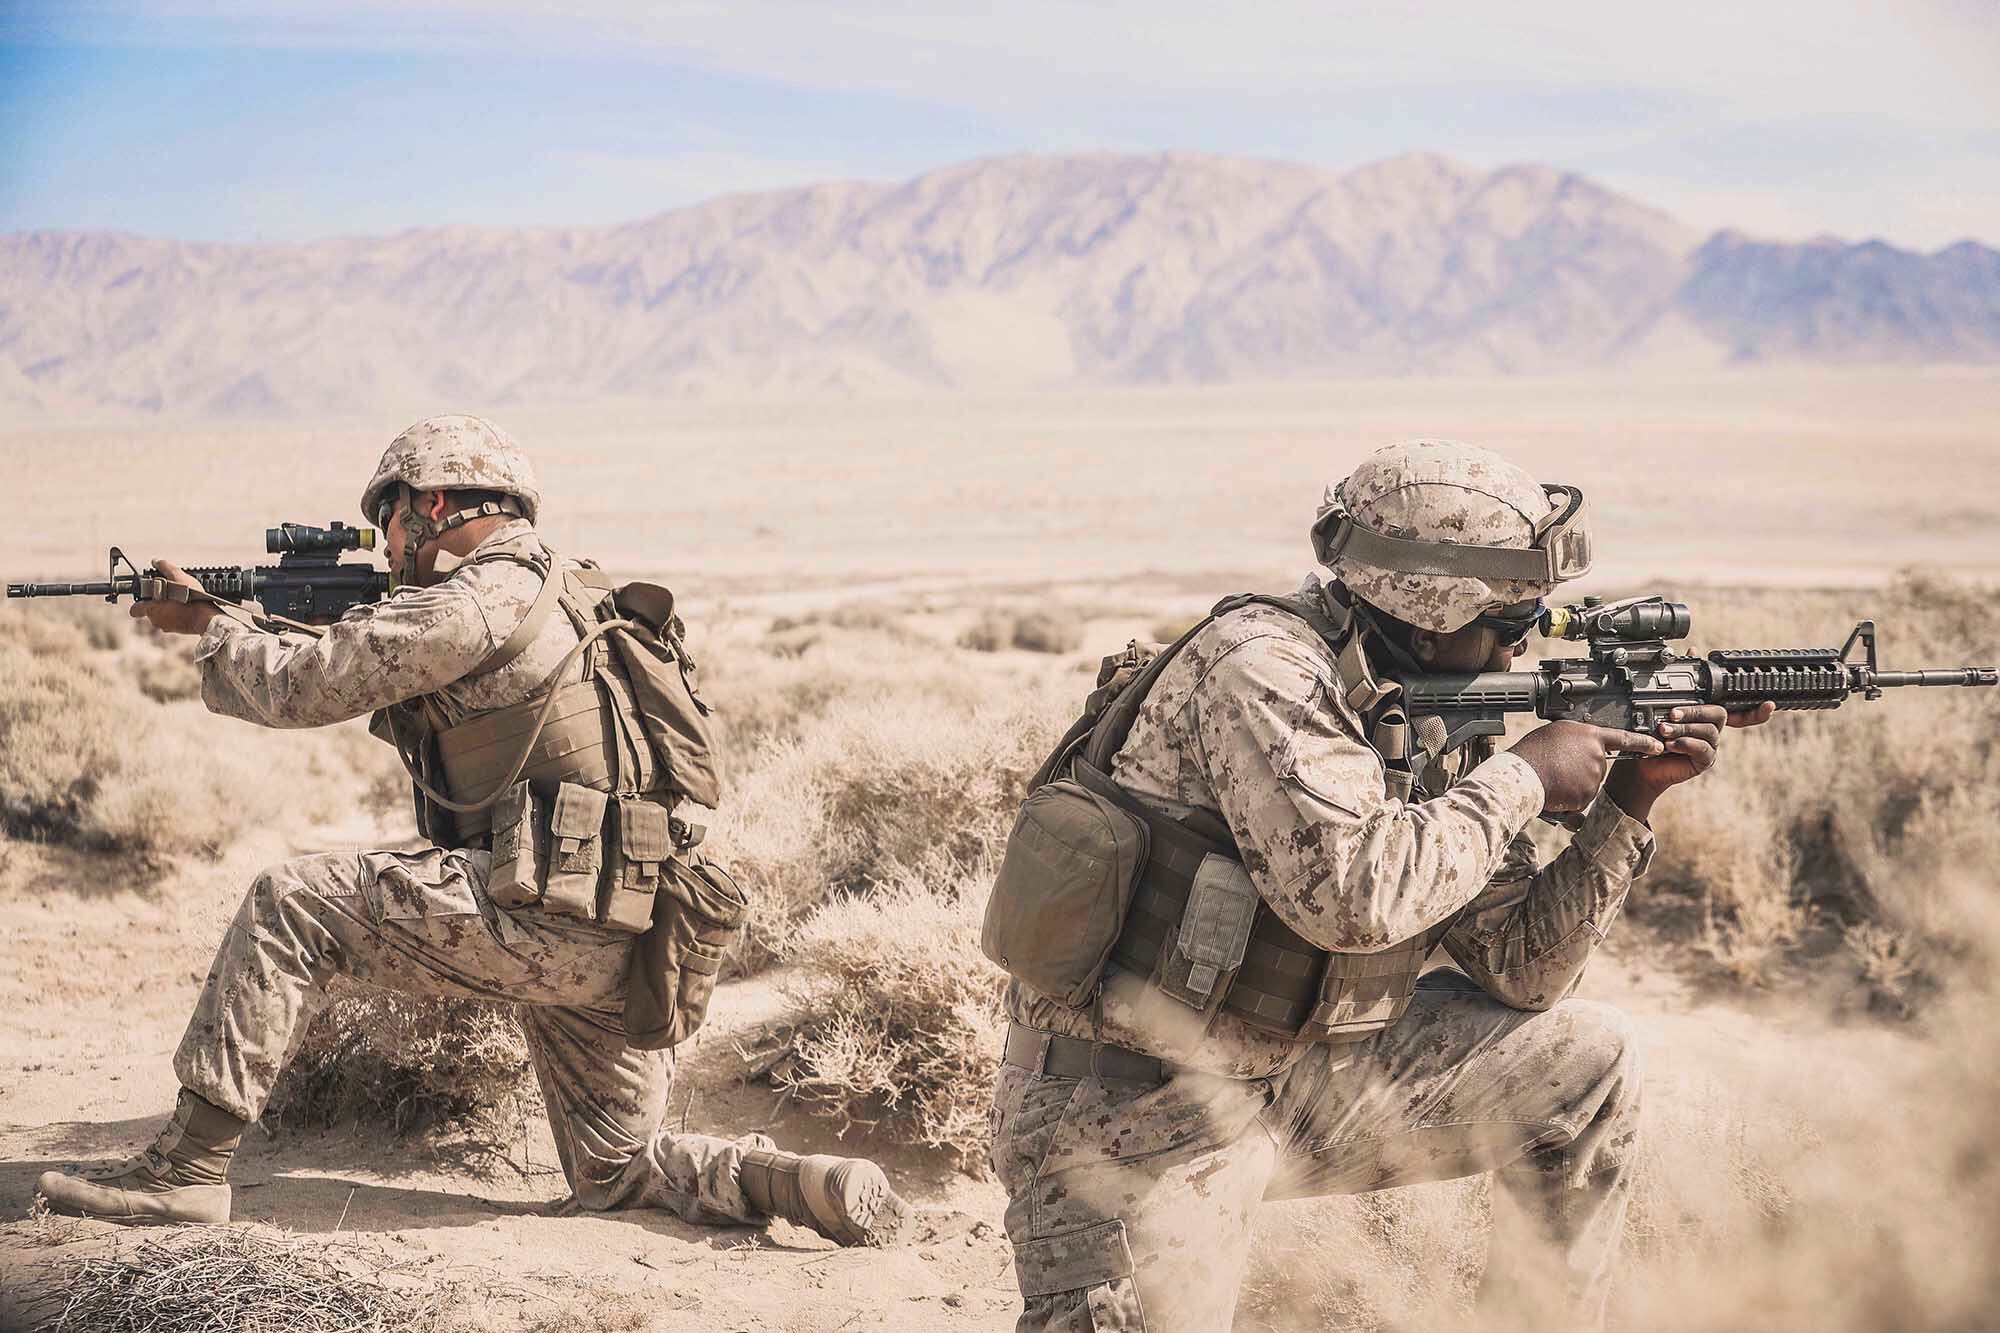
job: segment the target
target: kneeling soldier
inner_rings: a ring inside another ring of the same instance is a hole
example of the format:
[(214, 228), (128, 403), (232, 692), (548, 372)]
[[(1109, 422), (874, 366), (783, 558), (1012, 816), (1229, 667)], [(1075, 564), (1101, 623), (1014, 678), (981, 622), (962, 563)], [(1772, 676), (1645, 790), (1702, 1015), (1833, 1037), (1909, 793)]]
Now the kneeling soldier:
[[(1534, 1301), (1550, 1328), (1599, 1320), (1623, 1217), (1640, 1099), (1636, 1049), (1618, 1010), (1568, 996), (1654, 848), (1647, 817), (1658, 796), (1713, 765), (1724, 710), (1690, 706), (1650, 737), (1563, 721), (1541, 727), (1501, 754), (1484, 739), (1452, 752), (1402, 712), (1391, 673), (1507, 671), (1546, 594), (1589, 564), (1579, 495), (1540, 484), (1488, 450), (1425, 441), (1379, 451), (1327, 495), (1313, 537), (1334, 582), (1311, 577), (1290, 597), (1232, 598), (1164, 655), (1111, 660), (1089, 709), (1041, 773), (1010, 838), (987, 917), (983, 946), (1011, 975), (1009, 1036), (995, 1094), (993, 1164), (1010, 1197), (1006, 1218), (1024, 1304), (1019, 1330), (1227, 1330), (1259, 1201), (1358, 1192), (1493, 1171), (1495, 1231), (1481, 1309)], [(1542, 812), (1584, 812), (1569, 849), (1542, 867), (1524, 830)], [(1438, 946), (1458, 965), (1418, 977)]]
[[(229, 1160), (337, 975), (407, 994), (517, 1002), (569, 1188), (581, 1208), (666, 1207), (689, 1221), (759, 1223), (778, 1215), (846, 1245), (892, 1242), (908, 1210), (868, 1160), (781, 1153), (761, 1134), (730, 1140), (664, 1131), (674, 1045), (700, 1024), (724, 950), (748, 906), (728, 875), (693, 849), (700, 832), (671, 815), (682, 799), (713, 807), (719, 796), (705, 716), (666, 589), (637, 583), (615, 589), (596, 567), (557, 557), (535, 532), (539, 496), (528, 461), (509, 437), (479, 418), (447, 415), (422, 421), (392, 442), (363, 496), (362, 513), (380, 525), (399, 586), (384, 602), (354, 608), (317, 638), (257, 631), (210, 606), (158, 599), (133, 606), (163, 631), (197, 634), (204, 703), (215, 712), (272, 727), (320, 727), (367, 714), (410, 766), (426, 848), (304, 856), (267, 869), (254, 882), (217, 954), (174, 1060), (182, 1090), (174, 1117), (140, 1157), (80, 1174), (44, 1173), (37, 1185), (55, 1210), (114, 1220), (222, 1222), (230, 1216)], [(459, 560), (447, 577), (436, 570), (441, 552)]]

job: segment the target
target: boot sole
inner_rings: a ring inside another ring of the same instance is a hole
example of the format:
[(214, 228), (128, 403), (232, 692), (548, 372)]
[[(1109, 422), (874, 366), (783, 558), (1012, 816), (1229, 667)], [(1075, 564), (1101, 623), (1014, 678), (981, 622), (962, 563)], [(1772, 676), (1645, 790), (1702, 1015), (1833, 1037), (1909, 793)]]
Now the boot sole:
[(154, 1194), (100, 1186), (78, 1178), (49, 1173), (37, 1181), (37, 1191), (53, 1213), (126, 1225), (226, 1224), (230, 1219), (232, 1203), (230, 1186), (183, 1186), (171, 1191)]
[(897, 1245), (913, 1213), (908, 1204), (895, 1192), (879, 1169), (853, 1175), (837, 1200), (831, 1196), (828, 1177), (809, 1170), (801, 1171), (801, 1183), (810, 1211), (819, 1216), (838, 1216), (849, 1220), (845, 1227), (816, 1227), (822, 1234), (844, 1246), (882, 1248)]

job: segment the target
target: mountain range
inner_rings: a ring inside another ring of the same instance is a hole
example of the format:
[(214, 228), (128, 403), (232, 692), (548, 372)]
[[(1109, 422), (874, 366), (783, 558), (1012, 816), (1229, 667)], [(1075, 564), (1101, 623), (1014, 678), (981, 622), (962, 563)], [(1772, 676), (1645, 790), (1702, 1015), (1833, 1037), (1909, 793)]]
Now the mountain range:
[(1696, 230), (1578, 175), (1531, 164), (1481, 171), (1433, 154), (1409, 154), (1341, 173), (1266, 160), (1168, 154), (1025, 156), (976, 161), (897, 184), (839, 183), (724, 197), (617, 227), (512, 229), (456, 226), (284, 245), (210, 245), (103, 232), (29, 232), (0, 236), (0, 409), (31, 415), (87, 410), (264, 415), (643, 396), (1222, 382), (1373, 375), (1518, 373), (1817, 362), (2000, 361), (2000, 252), (1968, 240), (1928, 255), (1825, 238), (1791, 244)]

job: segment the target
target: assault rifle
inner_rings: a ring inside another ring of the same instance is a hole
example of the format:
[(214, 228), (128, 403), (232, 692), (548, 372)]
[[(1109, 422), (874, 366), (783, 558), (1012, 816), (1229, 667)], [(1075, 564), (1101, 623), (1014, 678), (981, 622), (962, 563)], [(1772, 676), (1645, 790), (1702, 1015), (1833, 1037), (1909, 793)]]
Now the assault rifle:
[(9, 583), (5, 589), (7, 598), (100, 595), (113, 604), (123, 595), (141, 601), (163, 598), (239, 607), (248, 599), (262, 606), (262, 614), (251, 613), (253, 619), (276, 627), (319, 633), (308, 621), (334, 621), (354, 606), (379, 601), (389, 590), (389, 575), (365, 564), (340, 562), (341, 551), (374, 549), (375, 530), (349, 527), (336, 520), (324, 529), (290, 522), (266, 530), (266, 552), (281, 556), (276, 567), (189, 567), (183, 571), (202, 585), (199, 591), (138, 570), (118, 547), (110, 547), (108, 576), (105, 581), (77, 583)]
[(1543, 660), (1533, 671), (1414, 675), (1401, 678), (1402, 702), (1425, 748), (1447, 751), (1477, 736), (1502, 736), (1508, 713), (1532, 713), (1546, 720), (1572, 720), (1648, 734), (1676, 706), (1714, 703), (1739, 712), (1769, 701), (1780, 710), (1834, 709), (1856, 695), (1871, 701), (1893, 686), (1993, 686), (2000, 683), (2000, 668), (1975, 666), (1911, 671), (1883, 671), (1878, 664), (1876, 627), (1872, 620), (1859, 621), (1841, 648), (1718, 650), (1703, 659), (1673, 653), (1668, 644), (1690, 634), (1691, 616), (1687, 605), (1649, 595), (1609, 603), (1587, 597), (1580, 605), (1544, 610), (1537, 625), (1543, 636), (1586, 643), (1588, 657)]

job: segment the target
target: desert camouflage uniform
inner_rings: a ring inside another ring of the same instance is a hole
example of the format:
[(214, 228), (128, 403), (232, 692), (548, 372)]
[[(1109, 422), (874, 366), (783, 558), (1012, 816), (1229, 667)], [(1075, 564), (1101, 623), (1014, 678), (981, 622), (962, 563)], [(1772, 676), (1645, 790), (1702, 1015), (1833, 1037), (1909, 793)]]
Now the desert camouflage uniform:
[[(528, 1042), (570, 1188), (582, 1207), (660, 1206), (693, 1221), (759, 1221), (738, 1180), (744, 1151), (774, 1146), (760, 1134), (733, 1141), (661, 1130), (672, 1072), (671, 1054), (627, 1047), (622, 1016), (626, 962), (635, 936), (573, 918), (499, 907), (485, 892), (491, 859), (485, 850), (430, 848), (410, 852), (364, 851), (303, 856), (266, 869), (256, 878), (216, 956), (174, 1061), (183, 1086), (247, 1120), (258, 1116), (335, 975), (410, 995), (481, 998), (522, 1004)], [(216, 616), (197, 647), (204, 702), (215, 712), (272, 727), (314, 727), (350, 719), (419, 695), (431, 695), (452, 724), (471, 712), (511, 705), (539, 693), (578, 637), (565, 616), (554, 616), (521, 656), (486, 676), (465, 675), (507, 640), (540, 589), (539, 576), (512, 561), (471, 562), (496, 547), (543, 554), (530, 524), (516, 519), (495, 532), (445, 581), (353, 610), (318, 640), (256, 632)]]
[[(1333, 653), (1301, 619), (1255, 604), (1220, 617), (1186, 646), (1155, 683), (1113, 770), (1126, 790), (1171, 814), (1196, 806), (1224, 817), (1263, 900), (1288, 925), (1321, 948), (1378, 952), (1457, 916), (1442, 945), (1460, 970), (1432, 971), (1394, 1025), (1352, 1044), (1298, 1044), (1257, 1032), (1222, 1012), (1203, 1031), (1200, 1016), (1113, 964), (1098, 1013), (1077, 1012), (1015, 983), (1007, 994), (1010, 1016), (1031, 1027), (1112, 1043), (1153, 1054), (1175, 1066), (1164, 1084), (1055, 1077), (1004, 1065), (996, 1090), (994, 1166), (1010, 1197), (1006, 1217), (1025, 1305), (1020, 1330), (1152, 1329), (1209, 1333), (1229, 1327), (1259, 1201), (1356, 1192), (1496, 1170), (1495, 1247), (1481, 1301), (1499, 1303), (1512, 1283), (1565, 1299), (1576, 1324), (1598, 1317), (1622, 1223), (1638, 1105), (1636, 1056), (1617, 1010), (1566, 997), (1652, 851), (1650, 831), (1601, 798), (1566, 851), (1540, 870), (1525, 828), (1543, 806), (1542, 784), (1525, 762), (1501, 752), (1428, 799), (1408, 804), (1385, 796), (1383, 767), (1340, 692)], [(1325, 595), (1311, 578), (1298, 596)]]

